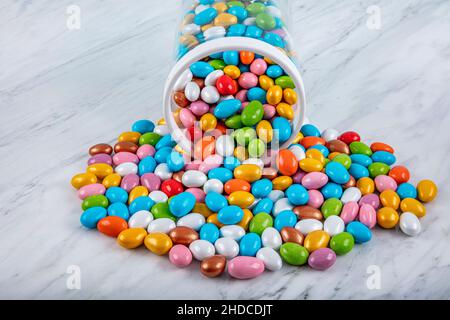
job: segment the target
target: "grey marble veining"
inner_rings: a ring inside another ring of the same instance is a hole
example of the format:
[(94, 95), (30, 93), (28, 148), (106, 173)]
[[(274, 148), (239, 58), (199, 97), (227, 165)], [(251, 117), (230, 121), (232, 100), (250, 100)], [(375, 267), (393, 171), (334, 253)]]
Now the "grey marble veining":
[[(426, 178), (434, 179), (440, 188), (438, 199), (427, 206), (428, 214), (422, 221), (423, 233), (415, 238), (408, 238), (398, 231), (376, 230), (372, 242), (357, 247), (347, 256), (339, 257), (334, 267), (327, 272), (284, 266), (281, 272), (267, 272), (261, 277), (248, 281), (238, 281), (225, 277), (213, 280), (205, 279), (199, 272), (197, 263), (181, 271), (164, 259), (151, 254), (143, 248), (131, 251), (120, 248), (113, 240), (79, 225), (80, 203), (69, 183), (71, 176), (84, 169), (89, 146), (98, 142), (113, 142), (120, 132), (128, 130), (134, 120), (146, 117), (155, 120), (162, 116), (162, 85), (172, 63), (175, 23), (180, 8), (175, 0), (159, 5), (154, 1), (60, 1), (4, 0), (0, 5), (0, 178), (0, 298), (88, 299), (205, 298), (232, 299), (309, 299), (450, 298), (449, 200), (450, 72), (450, 4), (449, 0), (369, 1), (298, 0), (294, 2), (290, 28), (297, 48), (308, 99), (308, 118), (321, 128), (332, 127), (342, 130), (352, 129), (358, 131), (366, 141), (384, 141), (394, 145), (400, 163), (410, 167), (413, 182)], [(81, 8), (81, 29), (71, 31), (66, 27), (67, 7), (73, 4)], [(67, 289), (67, 268), (72, 265), (79, 266), (81, 271), (81, 290)], [(370, 15), (365, 11), (376, 4), (381, 11), (381, 30), (371, 30), (365, 24)], [(366, 286), (373, 266), (380, 267), (381, 288), (371, 290)]]

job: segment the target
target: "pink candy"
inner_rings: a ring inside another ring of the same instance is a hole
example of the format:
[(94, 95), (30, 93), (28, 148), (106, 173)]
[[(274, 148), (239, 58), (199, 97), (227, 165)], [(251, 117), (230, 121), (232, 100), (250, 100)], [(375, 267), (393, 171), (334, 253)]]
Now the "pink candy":
[(184, 191), (191, 193), (192, 194), (193, 194), (196, 199), (196, 202), (204, 202), (206, 195), (204, 191), (202, 189), (193, 187), (194, 188), (189, 188)]
[(310, 190), (308, 191), (309, 199), (307, 205), (308, 205), (314, 208), (320, 208), (324, 201), (324, 198), (321, 192), (317, 190)]
[(276, 108), (273, 106), (268, 104), (264, 104), (263, 106), (264, 110), (264, 119), (268, 120), (273, 118), (276, 112)]
[(158, 190), (160, 189), (161, 181), (161, 180), (156, 174), (152, 173), (145, 173), (145, 174), (141, 176), (141, 182), (142, 186), (146, 187), (150, 192), (153, 191)]
[(189, 265), (192, 261), (192, 254), (190, 250), (185, 246), (180, 244), (177, 244), (170, 249), (169, 254), (169, 259), (171, 263), (178, 267), (185, 267)]
[(328, 181), (328, 177), (325, 173), (319, 172), (310, 172), (303, 177), (302, 182), (301, 184), (307, 189), (319, 189), (325, 185)]
[(396, 191), (397, 189), (397, 184), (395, 180), (391, 177), (386, 175), (378, 175), (374, 180), (376, 188), (380, 193), (386, 190), (391, 190)]
[(371, 229), (372, 228), (376, 225), (377, 221), (377, 217), (375, 209), (371, 205), (367, 204), (363, 204), (360, 209), (359, 212), (359, 221), (366, 226)]
[(116, 153), (113, 157), (113, 162), (116, 166), (122, 164), (120, 163), (131, 162), (137, 164), (139, 163), (139, 159), (137, 155), (133, 153), (129, 152), (118, 152), (120, 153)]
[(245, 72), (241, 74), (238, 80), (239, 85), (243, 88), (245, 89), (249, 89), (256, 86), (258, 83), (258, 77), (254, 74), (250, 72)]
[(90, 158), (89, 159), (87, 164), (90, 165), (98, 163), (104, 163), (110, 165), (112, 165), (112, 159), (110, 155), (104, 153), (100, 153), (95, 155)]
[(228, 273), (233, 277), (239, 279), (248, 279), (256, 277), (263, 273), (265, 267), (263, 261), (259, 259), (254, 257), (244, 256), (238, 256), (229, 261), (227, 267)]
[(196, 120), (196, 118), (195, 116), (189, 109), (185, 108), (183, 110), (182, 108), (179, 114), (179, 118), (181, 122), (185, 128), (189, 128), (193, 126)]
[(359, 210), (359, 206), (357, 202), (351, 201), (344, 204), (340, 216), (343, 220), (345, 224), (347, 224), (355, 220), (358, 215)]
[(103, 184), (95, 183), (96, 184), (92, 184), (86, 185), (82, 187), (78, 190), (78, 195), (79, 199), (83, 200), (88, 197), (93, 195), (97, 195), (104, 194), (106, 190), (105, 186)]
[(146, 144), (141, 146), (140, 146), (137, 151), (136, 154), (140, 160), (148, 156), (152, 156), (154, 155), (156, 151), (154, 147), (152, 145)]
[(258, 75), (262, 75), (266, 72), (267, 66), (267, 64), (263, 59), (259, 58), (253, 61), (250, 66), (250, 71), (255, 74)]
[(375, 194), (365, 194), (359, 201), (359, 205), (362, 206), (363, 204), (367, 204), (371, 205), (376, 211), (378, 209), (380, 205), (380, 201), (378, 196)]
[(202, 100), (198, 100), (193, 102), (192, 102), (189, 107), (189, 109), (193, 114), (197, 116), (201, 116), (209, 111), (209, 105), (203, 101)]
[(129, 174), (125, 176), (124, 176), (121, 182), (121, 188), (125, 189), (128, 193), (129, 192), (135, 187), (139, 185), (139, 176), (135, 174)]

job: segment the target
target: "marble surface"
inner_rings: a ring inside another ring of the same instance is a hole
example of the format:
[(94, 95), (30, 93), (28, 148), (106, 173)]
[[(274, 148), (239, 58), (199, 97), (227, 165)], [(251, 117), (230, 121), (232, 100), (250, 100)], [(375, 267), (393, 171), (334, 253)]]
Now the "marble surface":
[[(161, 97), (164, 79), (172, 63), (173, 29), (179, 10), (177, 1), (166, 1), (162, 7), (145, 0), (66, 1), (3, 0), (0, 6), (0, 153), (0, 298), (89, 299), (205, 298), (232, 299), (379, 299), (450, 298), (449, 200), (450, 72), (450, 4), (449, 0), (370, 1), (298, 0), (293, 3), (291, 31), (298, 50), (307, 93), (309, 118), (322, 129), (331, 126), (340, 130), (353, 129), (358, 131), (366, 141), (385, 141), (395, 146), (398, 160), (410, 168), (414, 182), (424, 178), (435, 179), (441, 191), (437, 200), (427, 206), (428, 214), (423, 220), (423, 232), (418, 238), (409, 238), (397, 231), (376, 230), (372, 241), (339, 258), (335, 266), (327, 272), (284, 266), (281, 272), (268, 272), (253, 281), (237, 281), (224, 277), (213, 280), (206, 279), (199, 273), (196, 264), (182, 271), (144, 249), (129, 251), (115, 245), (114, 240), (79, 226), (80, 203), (69, 183), (71, 176), (85, 169), (88, 146), (98, 142), (113, 142), (119, 133), (128, 129), (134, 120), (147, 117), (155, 120), (162, 116)], [(81, 29), (72, 31), (66, 27), (67, 7), (73, 3), (81, 8)], [(374, 3), (381, 9), (381, 30), (367, 28), (368, 8)], [(81, 289), (68, 289), (69, 270), (74, 264), (81, 270)], [(379, 289), (367, 285), (373, 270), (381, 272)]]

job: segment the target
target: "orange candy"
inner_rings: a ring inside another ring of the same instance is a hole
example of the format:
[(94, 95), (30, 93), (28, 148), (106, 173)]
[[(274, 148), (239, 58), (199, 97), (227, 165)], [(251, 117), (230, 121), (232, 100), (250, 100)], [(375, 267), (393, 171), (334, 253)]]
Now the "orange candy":
[(399, 184), (406, 182), (410, 179), (410, 175), (409, 170), (405, 167), (400, 165), (398, 166), (392, 167), (388, 175), (392, 178)]
[(298, 162), (293, 152), (287, 149), (282, 149), (278, 154), (276, 160), (276, 164), (280, 173), (283, 175), (287, 176), (291, 176), (295, 174), (298, 168)]
[(314, 136), (307, 136), (309, 137), (304, 137), (300, 142), (301, 145), (306, 149), (307, 149), (315, 145), (325, 145), (326, 141), (322, 138)]
[(247, 51), (241, 51), (240, 54), (240, 59), (241, 63), (242, 63), (246, 65), (251, 64), (253, 62), (254, 58), (255, 57), (253, 52)]
[(214, 154), (215, 150), (215, 141), (214, 137), (210, 136), (205, 136), (196, 143), (194, 147), (194, 157), (197, 159), (204, 159), (210, 155)]
[(244, 180), (240, 179), (232, 179), (228, 181), (227, 181), (224, 186), (224, 190), (227, 194), (231, 194), (232, 192), (239, 191), (245, 191), (249, 192), (251, 188), (251, 187), (250, 183)]
[(117, 216), (108, 216), (104, 218), (103, 218), (99, 221), (97, 225), (97, 229), (102, 233), (109, 236), (113, 237), (117, 237), (122, 231), (128, 228), (128, 224), (127, 223), (124, 219)]
[(394, 153), (394, 149), (389, 145), (381, 142), (373, 142), (370, 147), (373, 152), (380, 151), (385, 151), (390, 153)]

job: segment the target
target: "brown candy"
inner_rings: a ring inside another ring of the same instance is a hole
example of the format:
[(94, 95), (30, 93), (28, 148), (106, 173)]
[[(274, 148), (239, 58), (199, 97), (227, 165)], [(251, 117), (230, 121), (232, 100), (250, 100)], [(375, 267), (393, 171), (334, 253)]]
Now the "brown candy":
[(345, 189), (352, 187), (355, 187), (356, 185), (356, 181), (354, 177), (352, 176), (350, 176), (350, 180), (345, 184), (341, 186)]
[(268, 178), (266, 179), (272, 180), (277, 177), (277, 170), (275, 168), (269, 167), (264, 167), (262, 171), (262, 178)]
[(203, 89), (205, 85), (204, 79), (199, 78), (195, 77), (193, 77), (192, 81), (196, 83), (200, 88), (201, 89)]
[(284, 227), (281, 231), (280, 233), (283, 240), (283, 242), (291, 242), (296, 243), (300, 245), (302, 245), (304, 240), (304, 235), (298, 230), (293, 227)]
[(89, 148), (89, 154), (92, 156), (97, 154), (104, 153), (109, 155), (112, 153), (113, 149), (109, 144), (103, 143), (99, 143), (101, 144), (97, 144)]
[(331, 152), (337, 152), (346, 154), (350, 154), (350, 149), (348, 145), (344, 142), (340, 140), (332, 140), (328, 142), (327, 142), (326, 146), (329, 150)]
[(189, 101), (186, 97), (184, 93), (180, 91), (176, 91), (178, 92), (175, 92), (173, 97), (175, 102), (179, 107), (184, 108), (188, 106), (189, 105)]
[(188, 227), (180, 226), (178, 226), (170, 231), (169, 234), (170, 238), (171, 238), (173, 243), (176, 244), (188, 245), (192, 242), (199, 239), (199, 234), (194, 230)]
[(208, 277), (216, 277), (220, 275), (224, 272), (226, 264), (226, 259), (224, 256), (220, 255), (214, 255), (214, 256), (206, 258), (201, 262), (200, 269), (202, 274)]
[(304, 206), (298, 206), (294, 207), (293, 211), (299, 218), (300, 219), (311, 219), (322, 220), (323, 218), (321, 211), (313, 207), (306, 205), (302, 205)]
[(173, 172), (172, 179), (173, 179), (181, 183), (183, 181), (181, 180), (184, 173), (184, 171), (179, 171), (174, 173)]
[(133, 142), (125, 141), (121, 141), (123, 142), (119, 142), (114, 145), (114, 151), (115, 153), (124, 152), (136, 153), (139, 147), (134, 143)]

